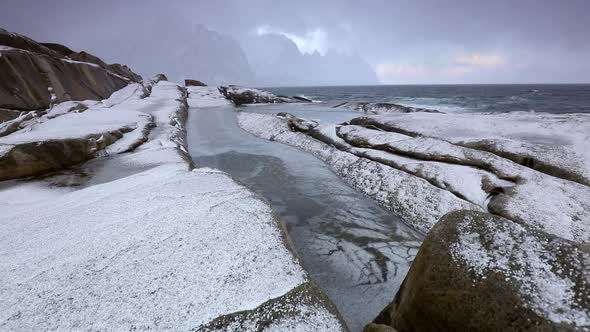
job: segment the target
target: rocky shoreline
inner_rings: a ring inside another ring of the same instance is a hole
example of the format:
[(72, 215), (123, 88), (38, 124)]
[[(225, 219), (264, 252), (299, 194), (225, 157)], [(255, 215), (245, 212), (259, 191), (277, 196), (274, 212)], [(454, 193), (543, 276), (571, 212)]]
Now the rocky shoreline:
[[(325, 162), (348, 183), (402, 217), (409, 224), (427, 236), (394, 302), (381, 313), (366, 331), (377, 331), (388, 326), (403, 331), (529, 329), (574, 330), (588, 328), (590, 323), (588, 244), (590, 193), (585, 174), (590, 156), (584, 146), (590, 126), (590, 117), (583, 114), (551, 115), (519, 113), (462, 115), (427, 112), (393, 112), (388, 110), (369, 117), (360, 117), (343, 124), (324, 124), (281, 113), (274, 115), (250, 113), (239, 113), (239, 126), (257, 136), (297, 147), (314, 155)], [(526, 135), (536, 130), (530, 128), (543, 128), (536, 137)]]
[[(333, 305), (310, 279), (292, 250), (285, 232), (267, 203), (220, 171), (194, 167), (186, 145), (186, 123), (190, 89), (168, 81), (164, 75), (143, 82), (126, 81), (103, 100), (72, 101), (40, 95), (32, 106), (41, 110), (27, 112), (2, 123), (0, 163), (0, 205), (5, 212), (0, 218), (2, 258), (0, 328), (10, 330), (77, 329), (125, 329), (256, 330), (263, 327), (290, 330), (347, 331), (346, 327)], [(7, 35), (26, 42), (28, 50), (1, 49), (1, 60), (16, 57), (30, 57), (33, 51), (45, 51), (44, 46), (22, 36)], [(51, 81), (36, 82), (38, 90), (47, 89)], [(5, 107), (16, 108), (13, 102), (0, 99)], [(24, 81), (31, 78), (18, 71)], [(46, 54), (34, 53), (45, 60)], [(19, 88), (9, 85), (8, 92)]]
[[(187, 146), (185, 125), (190, 107), (314, 102), (301, 96), (279, 96), (260, 90), (235, 86), (209, 87), (197, 80), (187, 80), (184, 86), (169, 81), (161, 74), (145, 80), (124, 65), (108, 64), (90, 53), (74, 51), (60, 44), (42, 44), (20, 35), (0, 30), (0, 70), (7, 79), (0, 82), (0, 206), (4, 212), (0, 217), (0, 330), (86, 329), (179, 329), (205, 331), (279, 330), (284, 331), (348, 331), (338, 311), (303, 268), (282, 225), (268, 203), (221, 171), (194, 165)], [(387, 103), (347, 102), (333, 106), (363, 113), (346, 123), (323, 123), (282, 112), (274, 115), (239, 111), (238, 126), (255, 136), (299, 148), (324, 161), (342, 180), (388, 209), (426, 237), (402, 285), (392, 301), (364, 331), (516, 330), (590, 330), (590, 153), (586, 145), (590, 137), (590, 116), (583, 114), (451, 114)]]

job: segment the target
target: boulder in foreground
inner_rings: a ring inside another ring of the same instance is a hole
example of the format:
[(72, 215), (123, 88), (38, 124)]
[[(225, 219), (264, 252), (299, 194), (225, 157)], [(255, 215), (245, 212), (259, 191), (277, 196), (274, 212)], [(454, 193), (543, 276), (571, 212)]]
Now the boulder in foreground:
[(395, 300), (375, 319), (374, 323), (391, 326), (400, 331), (519, 331), (528, 330), (551, 331), (570, 331), (590, 328), (590, 312), (589, 247), (557, 237), (487, 213), (463, 210), (450, 213), (443, 217), (427, 236)]

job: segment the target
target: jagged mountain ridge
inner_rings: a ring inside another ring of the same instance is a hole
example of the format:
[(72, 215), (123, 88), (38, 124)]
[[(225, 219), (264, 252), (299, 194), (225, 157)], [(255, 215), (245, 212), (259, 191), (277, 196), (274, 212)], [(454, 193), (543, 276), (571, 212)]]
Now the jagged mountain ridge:
[(265, 86), (314, 85), (352, 85), (379, 84), (375, 72), (368, 63), (357, 54), (347, 55), (329, 51), (323, 56), (317, 51), (311, 54), (305, 54), (301, 52), (293, 41), (282, 35), (271, 34), (247, 38), (242, 44), (254, 73), (257, 84)]

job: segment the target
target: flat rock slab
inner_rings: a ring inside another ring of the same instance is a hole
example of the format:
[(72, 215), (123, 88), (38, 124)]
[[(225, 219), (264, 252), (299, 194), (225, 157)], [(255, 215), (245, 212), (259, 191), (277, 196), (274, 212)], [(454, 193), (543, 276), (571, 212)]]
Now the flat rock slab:
[[(268, 205), (221, 172), (209, 169), (190, 171), (177, 165), (164, 165), (126, 178), (76, 191), (9, 211), (4, 211), (0, 218), (0, 291), (3, 299), (0, 303), (0, 329), (13, 330), (89, 329), (104, 330), (153, 329), (187, 329), (196, 328), (220, 316), (246, 310), (253, 310), (271, 299), (280, 297), (308, 281), (306, 274), (290, 251)], [(322, 317), (322, 321), (336, 330), (343, 329), (335, 315), (320, 306), (313, 310)], [(297, 320), (297, 316), (290, 315), (288, 321)]]
[(442, 139), (452, 143), (494, 153), (536, 170), (555, 176), (590, 186), (590, 150), (586, 144), (590, 139), (590, 114), (555, 114), (524, 112), (481, 114), (476, 113), (462, 114), (450, 114), (417, 112), (405, 114), (385, 114), (352, 120), (353, 123), (373, 124), (386, 130)]

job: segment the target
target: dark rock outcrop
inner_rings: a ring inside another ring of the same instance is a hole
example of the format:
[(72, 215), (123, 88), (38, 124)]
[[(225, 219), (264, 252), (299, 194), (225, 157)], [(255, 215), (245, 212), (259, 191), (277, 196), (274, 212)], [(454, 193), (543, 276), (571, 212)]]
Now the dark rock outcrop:
[[(90, 135), (78, 138), (59, 139), (37, 142), (33, 142), (11, 146), (7, 152), (0, 151), (0, 181), (42, 174), (52, 171), (60, 170), (87, 160), (93, 158), (98, 151), (103, 149), (117, 140), (122, 137), (124, 132), (131, 131), (127, 127), (119, 130)], [(1, 145), (0, 148), (7, 148)]]
[(219, 87), (219, 91), (229, 100), (237, 106), (248, 104), (271, 103), (283, 103), (290, 102), (290, 99), (283, 97), (279, 97), (269, 92), (256, 89), (240, 87), (241, 86), (228, 85), (230, 86), (223, 86)]
[(112, 64), (108, 65), (108, 69), (114, 73), (127, 78), (134, 82), (140, 82), (142, 81), (142, 77), (134, 72), (126, 65), (115, 63), (116, 64)]
[(6, 121), (12, 120), (16, 118), (20, 115), (21, 111), (6, 109), (0, 108), (0, 123), (2, 123)]
[(391, 103), (384, 103), (380, 102), (376, 103), (370, 102), (343, 102), (332, 107), (337, 108), (345, 108), (370, 114), (385, 113), (412, 113), (416, 112), (437, 113), (441, 113), (440, 111), (429, 109), (420, 108), (412, 107)]
[(311, 100), (300, 96), (290, 97), (282, 96), (278, 96), (266, 91), (251, 88), (247, 88), (233, 85), (227, 86), (220, 86), (219, 91), (229, 100), (237, 106), (248, 104), (257, 104), (280, 103), (290, 103), (311, 102)]
[(363, 332), (398, 332), (392, 327), (387, 325), (381, 324), (369, 323), (363, 330)]
[(76, 52), (72, 50), (66, 46), (56, 43), (40, 43), (41, 45), (46, 47), (56, 52), (57, 52), (63, 56), (68, 56), (71, 54)]
[(292, 96), (291, 98), (301, 102), (312, 102), (314, 101), (308, 98), (303, 96), (298, 95), (296, 96)]
[(141, 76), (133, 72), (128, 66), (120, 64), (107, 64), (99, 58), (91, 54), (84, 51), (76, 52), (63, 45), (55, 43), (42, 43), (40, 44), (48, 48), (57, 52), (63, 56), (71, 59), (75, 61), (86, 62), (95, 64), (101, 67), (111, 71), (119, 75), (127, 78), (135, 82), (139, 82), (142, 80)]
[(391, 326), (400, 331), (557, 331), (571, 331), (590, 328), (590, 282), (588, 278), (590, 249), (586, 246), (486, 213), (471, 211), (456, 211), (445, 215), (426, 237), (412, 266), (392, 304), (385, 308), (373, 323)]
[(54, 49), (64, 50), (65, 46), (61, 45), (53, 47), (48, 47), (29, 38), (25, 36), (14, 33), (9, 32), (1, 28), (0, 29), (0, 45), (7, 46), (13, 48), (29, 51), (34, 53), (47, 55), (53, 57), (59, 58), (64, 55), (59, 52)]
[(85, 52), (64, 54), (72, 50), (60, 44), (40, 44), (26, 37), (0, 29), (0, 45), (5, 45), (0, 51), (0, 73), (2, 77), (0, 84), (0, 108), (16, 110), (33, 110), (46, 109), (55, 103), (72, 100), (101, 99), (107, 98), (114, 92), (134, 81), (142, 79), (126, 67), (119, 65), (108, 65), (98, 58)]
[(150, 80), (151, 83), (154, 84), (159, 82), (160, 81), (168, 81), (168, 79), (166, 75), (161, 73), (154, 75)]
[(208, 85), (198, 80), (190, 79), (185, 79), (185, 86), (206, 86)]

